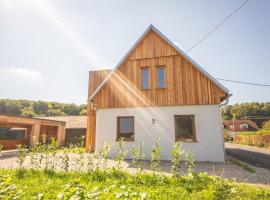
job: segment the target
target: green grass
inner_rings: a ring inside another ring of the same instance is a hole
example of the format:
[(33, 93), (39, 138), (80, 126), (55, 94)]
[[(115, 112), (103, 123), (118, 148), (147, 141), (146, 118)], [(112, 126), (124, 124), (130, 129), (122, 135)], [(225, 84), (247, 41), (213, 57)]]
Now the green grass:
[[(9, 199), (16, 194), (22, 199), (49, 199), (70, 199), (73, 195), (74, 199), (164, 199), (251, 199), (270, 199), (270, 190), (265, 188), (257, 187), (244, 184), (240, 184), (233, 181), (207, 175), (203, 173), (196, 175), (175, 177), (161, 176), (151, 174), (131, 175), (125, 172), (113, 170), (101, 171), (98, 170), (89, 174), (85, 173), (67, 172), (52, 172), (24, 170), (14, 171), (16, 170), (0, 170), (0, 199), (4, 199), (3, 194), (9, 195)], [(74, 198), (75, 194), (80, 198)]]
[(237, 135), (245, 136), (260, 135), (270, 135), (270, 130), (258, 130), (260, 131), (246, 132), (241, 132)]

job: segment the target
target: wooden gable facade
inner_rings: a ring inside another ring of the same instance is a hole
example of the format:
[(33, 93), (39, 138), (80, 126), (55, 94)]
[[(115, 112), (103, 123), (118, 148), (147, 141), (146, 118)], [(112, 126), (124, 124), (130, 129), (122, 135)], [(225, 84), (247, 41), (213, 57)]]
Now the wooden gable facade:
[[(89, 82), (88, 95), (89, 99), (88, 110), (88, 116), (90, 116), (88, 122), (89, 127), (93, 127), (88, 134), (93, 138), (87, 140), (88, 146), (93, 146), (95, 133), (89, 133), (95, 131), (95, 125), (90, 123), (95, 123), (93, 107), (97, 109), (134, 107), (157, 106), (197, 105), (219, 104), (227, 97), (228, 92), (222, 88), (212, 80), (191, 61), (187, 57), (183, 55), (153, 28), (150, 28), (142, 37), (136, 45), (121, 62), (119, 66), (111, 72), (107, 71), (90, 71), (89, 76)], [(163, 66), (165, 70), (165, 88), (161, 89), (157, 87), (157, 70), (158, 66)], [(141, 89), (141, 69), (148, 66), (149, 72), (149, 89)]]

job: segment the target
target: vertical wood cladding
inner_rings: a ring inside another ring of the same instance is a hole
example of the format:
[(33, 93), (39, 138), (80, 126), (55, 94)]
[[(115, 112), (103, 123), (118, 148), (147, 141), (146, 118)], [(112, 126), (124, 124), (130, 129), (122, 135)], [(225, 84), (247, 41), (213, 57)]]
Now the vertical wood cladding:
[[(226, 94), (219, 87), (192, 65), (193, 64), (181, 55), (171, 46), (153, 31), (150, 31), (138, 45), (130, 54), (123, 63), (110, 78), (101, 89), (93, 98), (92, 101), (96, 104), (98, 108), (118, 108), (127, 107), (150, 106), (183, 105), (219, 104)], [(97, 87), (107, 75), (109, 71), (96, 71), (90, 72), (89, 89), (89, 97)], [(150, 81), (148, 90), (141, 90), (141, 67), (149, 67), (149, 79)], [(159, 89), (157, 86), (157, 66), (164, 66), (165, 70), (165, 88)]]

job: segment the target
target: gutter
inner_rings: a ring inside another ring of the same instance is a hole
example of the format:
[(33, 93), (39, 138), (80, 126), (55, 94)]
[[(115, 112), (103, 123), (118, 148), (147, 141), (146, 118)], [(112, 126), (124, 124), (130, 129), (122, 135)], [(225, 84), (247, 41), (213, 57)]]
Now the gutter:
[[(224, 136), (224, 130), (222, 121), (221, 112), (220, 113), (221, 129), (221, 135), (223, 147), (224, 156), (224, 160), (226, 163), (227, 159), (225, 147)], [(231, 95), (233, 94), (227, 94), (225, 97), (225, 102), (220, 104), (219, 106), (220, 108), (227, 105), (229, 102), (229, 97), (233, 96)]]

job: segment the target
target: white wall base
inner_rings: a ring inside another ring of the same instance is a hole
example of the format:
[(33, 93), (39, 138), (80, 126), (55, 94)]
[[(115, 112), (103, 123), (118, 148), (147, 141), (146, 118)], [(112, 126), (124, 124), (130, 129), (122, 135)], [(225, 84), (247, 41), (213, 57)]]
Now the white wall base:
[[(116, 140), (117, 130), (117, 116), (134, 116), (134, 125), (135, 132), (134, 136), (135, 140), (132, 142), (125, 142), (125, 148), (129, 153), (128, 158), (131, 158), (130, 151), (133, 146), (138, 146), (142, 141), (144, 144), (145, 159), (150, 159), (151, 150), (156, 138), (160, 138), (160, 144), (162, 148), (162, 160), (171, 160), (171, 152), (175, 139), (174, 115), (188, 115), (192, 114), (195, 115), (195, 122), (197, 142), (183, 142), (183, 149), (188, 149), (192, 151), (196, 161), (207, 161), (224, 162), (225, 160), (224, 148), (220, 114), (220, 110), (218, 105), (196, 105), (192, 106), (175, 106), (153, 107), (125, 108), (99, 109), (97, 112), (96, 137), (96, 152), (102, 147), (105, 142), (112, 145), (111, 153), (111, 157), (114, 157), (117, 153), (117, 144)], [(155, 124), (152, 123), (152, 119), (155, 119)]]

